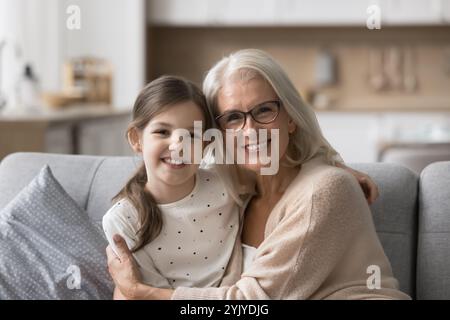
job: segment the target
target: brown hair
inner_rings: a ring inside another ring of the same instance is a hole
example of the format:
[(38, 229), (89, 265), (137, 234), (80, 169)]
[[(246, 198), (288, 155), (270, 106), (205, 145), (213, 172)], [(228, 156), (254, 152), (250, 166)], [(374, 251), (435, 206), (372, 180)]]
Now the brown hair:
[[(159, 114), (169, 107), (182, 102), (191, 101), (195, 103), (201, 110), (205, 118), (204, 129), (208, 129), (212, 127), (212, 117), (207, 106), (205, 97), (200, 89), (192, 82), (181, 77), (165, 75), (158, 78), (146, 85), (139, 94), (135, 102), (133, 109), (132, 120), (127, 129), (126, 134), (128, 140), (133, 130), (142, 132), (152, 118)], [(128, 199), (137, 211), (140, 224), (135, 245), (130, 251), (135, 252), (157, 237), (161, 231), (162, 227), (162, 215), (152, 195), (145, 187), (147, 180), (147, 175), (144, 161), (126, 184), (112, 200), (117, 201), (123, 199)]]

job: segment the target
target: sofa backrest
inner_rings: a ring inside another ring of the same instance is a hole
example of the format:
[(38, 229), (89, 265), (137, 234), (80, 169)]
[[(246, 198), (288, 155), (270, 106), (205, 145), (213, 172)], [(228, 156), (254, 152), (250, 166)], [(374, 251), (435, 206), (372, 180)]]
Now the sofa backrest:
[(415, 282), (417, 242), (417, 212), (418, 176), (410, 170), (397, 164), (383, 163), (372, 163), (368, 164), (350, 164), (351, 167), (366, 173), (377, 183), (380, 192), (380, 196), (371, 206), (376, 230), (387, 256), (390, 260), (394, 275), (399, 282), (401, 290), (409, 294), (410, 296), (415, 297)]
[(436, 162), (426, 167), (421, 173), (419, 187), (419, 216), (418, 245), (417, 278), (417, 299), (450, 299), (450, 162)]
[[(139, 158), (133, 157), (109, 157), (31, 153), (15, 153), (3, 159), (0, 165), (0, 209), (4, 207), (21, 189), (27, 185), (45, 164), (49, 164), (56, 178), (81, 207), (85, 209), (93, 221), (99, 222), (104, 214), (112, 204), (111, 199), (120, 189), (140, 164)], [(405, 292), (414, 297), (415, 291), (417, 224), (418, 177), (408, 169), (394, 164), (375, 163), (371, 164), (358, 164), (350, 165), (357, 169), (368, 173), (378, 184), (380, 191), (380, 197), (371, 207), (375, 224), (379, 237), (392, 266), (395, 277), (399, 280), (400, 288)]]
[(33, 179), (45, 164), (49, 165), (56, 178), (77, 203), (88, 212), (90, 218), (94, 221), (101, 221), (103, 215), (111, 205), (111, 198), (117, 193), (140, 163), (137, 157), (110, 157), (37, 153), (14, 153), (4, 158), (0, 165), (0, 208), (2, 208), (23, 188)]

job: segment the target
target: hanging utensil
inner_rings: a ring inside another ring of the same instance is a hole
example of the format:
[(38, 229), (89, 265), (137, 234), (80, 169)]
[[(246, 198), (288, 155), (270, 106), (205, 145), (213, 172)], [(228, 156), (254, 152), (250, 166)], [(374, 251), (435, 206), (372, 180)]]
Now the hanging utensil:
[(383, 53), (382, 49), (370, 48), (369, 51), (369, 85), (376, 91), (380, 91), (386, 88), (387, 84), (387, 80), (384, 73), (384, 60)]
[(414, 50), (410, 47), (406, 47), (404, 53), (404, 57), (403, 84), (404, 90), (409, 93), (412, 93), (416, 91), (418, 83), (417, 84), (416, 67), (416, 56)]

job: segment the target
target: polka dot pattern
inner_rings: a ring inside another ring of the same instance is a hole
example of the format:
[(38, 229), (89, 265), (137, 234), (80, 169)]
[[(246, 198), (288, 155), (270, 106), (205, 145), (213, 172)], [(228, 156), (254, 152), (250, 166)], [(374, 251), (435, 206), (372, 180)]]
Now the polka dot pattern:
[[(159, 206), (163, 216), (163, 226), (160, 234), (141, 250), (145, 250), (145, 254), (151, 258), (152, 267), (156, 270), (165, 278), (172, 288), (179, 286), (196, 287), (213, 287), (219, 285), (233, 249), (238, 230), (239, 220), (239, 213), (237, 205), (228, 194), (219, 177), (209, 170), (199, 169), (194, 190), (188, 195), (179, 201)], [(151, 286), (156, 280), (149, 274), (148, 278), (144, 273), (143, 281)], [(151, 266), (140, 265), (143, 270)], [(137, 226), (133, 226), (131, 229), (137, 230)], [(124, 212), (123, 217), (129, 214)]]
[(87, 215), (64, 190), (54, 177), (49, 167), (45, 166), (36, 178), (9, 203), (5, 208), (0, 211), (0, 299), (111, 299), (113, 286), (106, 268), (107, 263), (105, 253), (106, 241), (96, 225), (90, 222)]

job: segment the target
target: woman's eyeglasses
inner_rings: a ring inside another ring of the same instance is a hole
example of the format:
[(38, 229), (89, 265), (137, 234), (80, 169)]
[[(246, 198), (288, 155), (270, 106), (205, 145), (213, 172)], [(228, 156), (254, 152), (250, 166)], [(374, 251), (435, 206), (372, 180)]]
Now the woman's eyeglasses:
[(237, 111), (231, 111), (223, 114), (215, 118), (218, 125), (222, 130), (230, 129), (234, 131), (240, 130), (245, 126), (247, 115), (250, 115), (255, 122), (262, 124), (268, 124), (274, 121), (277, 117), (280, 111), (281, 103), (279, 100), (275, 100), (271, 101), (267, 101), (257, 105), (247, 112)]

